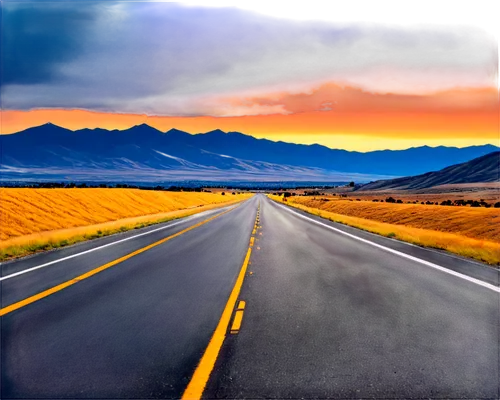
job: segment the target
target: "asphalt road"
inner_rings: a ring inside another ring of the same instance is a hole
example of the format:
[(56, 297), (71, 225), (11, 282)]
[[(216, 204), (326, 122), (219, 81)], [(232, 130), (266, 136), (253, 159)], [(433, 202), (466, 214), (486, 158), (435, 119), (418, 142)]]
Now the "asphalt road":
[[(95, 398), (108, 399), (180, 398), (196, 377), (208, 353), (214, 357), (202, 397), (206, 398), (500, 398), (499, 365), (500, 300), (497, 271), (483, 265), (440, 252), (422, 249), (336, 224), (286, 208), (258, 194), (240, 205), (141, 230), (113, 236), (1, 265), (1, 310), (20, 305), (0, 318), (1, 399)], [(247, 272), (237, 299), (246, 301), (239, 333), (229, 334), (235, 312), (215, 355), (208, 351), (235, 290), (239, 288), (239, 271)], [(24, 300), (43, 292), (43, 297), (30, 301)], [(258, 228), (253, 229), (260, 202)], [(245, 266), (246, 255), (251, 253), (249, 266)]]

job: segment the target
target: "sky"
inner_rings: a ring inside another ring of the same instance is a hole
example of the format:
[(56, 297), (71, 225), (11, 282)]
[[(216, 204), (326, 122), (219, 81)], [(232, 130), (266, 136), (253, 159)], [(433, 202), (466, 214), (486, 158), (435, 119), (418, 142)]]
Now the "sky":
[(11, 133), (48, 122), (72, 129), (93, 128), (124, 129), (140, 123), (147, 123), (163, 131), (174, 128), (196, 133), (218, 129), (242, 132), (256, 137), (363, 151), (391, 148), (398, 149), (424, 145), (464, 146), (489, 143), (500, 145), (498, 77), (498, 24), (495, 17), (496, 0), (460, 1), (371, 0), (286, 2), (280, 1), (186, 1), (181, 3), (136, 1), (65, 1), (37, 2), (4, 0), (2, 4), (2, 134)]

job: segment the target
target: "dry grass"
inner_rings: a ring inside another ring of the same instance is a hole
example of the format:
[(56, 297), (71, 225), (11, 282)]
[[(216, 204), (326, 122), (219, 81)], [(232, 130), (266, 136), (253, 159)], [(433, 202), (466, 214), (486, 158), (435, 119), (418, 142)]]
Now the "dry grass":
[(35, 252), (63, 246), (95, 238), (142, 227), (186, 216), (217, 207), (237, 202), (249, 197), (249, 194), (236, 195), (187, 192), (159, 192), (130, 189), (7, 189), (0, 189), (0, 260), (22, 256)]
[(404, 226), (457, 234), (475, 239), (488, 240), (500, 242), (500, 209), (479, 207), (475, 208), (468, 207), (410, 204), (379, 203), (368, 201), (355, 201), (331, 199), (324, 201), (320, 198), (302, 197), (292, 197), (288, 201), (309, 207), (344, 215)]
[(418, 203), (427, 201), (439, 203), (446, 200), (465, 200), (482, 200), (493, 204), (500, 200), (500, 191), (496, 189), (481, 190), (473, 191), (440, 191), (436, 189), (434, 193), (429, 190), (424, 193), (420, 193), (417, 191), (392, 190), (388, 191), (374, 191), (360, 192), (358, 191), (347, 193), (347, 198), (354, 199), (359, 198), (363, 200), (372, 200), (374, 199), (383, 200), (391, 196), (404, 202), (411, 201), (409, 202), (417, 201)]
[(134, 189), (41, 189), (19, 188), (1, 188), (0, 193), (0, 216), (1, 220), (0, 235), (1, 241), (20, 236), (47, 231), (92, 225), (120, 219), (174, 211), (211, 204), (217, 204), (234, 200), (240, 200), (249, 196), (240, 195), (188, 192), (149, 191)]
[[(323, 201), (305, 197), (288, 198), (288, 204), (295, 207), (331, 220), (385, 236), (392, 237), (417, 245), (445, 250), (493, 265), (500, 265), (500, 210), (479, 208), (435, 206), (422, 205), (375, 203), (362, 201), (356, 202), (341, 200)], [(280, 197), (270, 196), (278, 201), (282, 201)]]

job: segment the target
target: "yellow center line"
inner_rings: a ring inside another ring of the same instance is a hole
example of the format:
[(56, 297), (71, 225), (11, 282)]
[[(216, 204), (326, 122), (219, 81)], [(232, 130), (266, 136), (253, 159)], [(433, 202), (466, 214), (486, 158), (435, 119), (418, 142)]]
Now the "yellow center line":
[[(235, 284), (230, 295), (215, 331), (191, 379), (182, 396), (182, 400), (190, 400), (201, 399), (202, 395), (214, 366), (221, 348), (225, 339), (228, 327), (246, 274), (252, 250), (252, 246), (250, 243), (244, 261)], [(249, 242), (253, 243), (254, 238), (252, 236)], [(241, 309), (241, 319), (243, 312)]]
[(0, 309), (0, 317), (51, 295), (77, 283), (101, 272), (150, 249), (166, 242), (187, 232), (205, 224), (222, 215), (227, 213), (237, 207), (237, 206), (209, 218), (178, 232), (126, 255), (108, 263), (94, 269), (76, 277), (25, 299)]

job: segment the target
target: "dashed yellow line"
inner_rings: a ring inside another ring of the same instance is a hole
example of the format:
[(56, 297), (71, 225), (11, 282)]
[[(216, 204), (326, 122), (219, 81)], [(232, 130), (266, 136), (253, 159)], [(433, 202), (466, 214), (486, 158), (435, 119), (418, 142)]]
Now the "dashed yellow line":
[(230, 333), (233, 334), (234, 334), (238, 333), (241, 327), (243, 316), (244, 311), (242, 310), (237, 310), (235, 314), (235, 315), (232, 326), (231, 327)]
[(51, 295), (90, 277), (95, 275), (120, 263), (146, 251), (150, 249), (166, 242), (187, 232), (207, 223), (220, 216), (234, 209), (234, 206), (233, 208), (211, 217), (176, 233), (126, 255), (92, 270), (44, 291), (20, 301), (0, 309), (0, 317)]
[[(246, 273), (248, 267), (254, 239), (252, 235), (250, 242), (244, 261), (239, 273), (238, 277), (227, 302), (215, 331), (191, 379), (182, 396), (182, 400), (196, 400), (201, 398), (211, 373), (214, 367), (220, 350), (224, 342), (233, 311), (235, 307)], [(233, 321), (233, 327), (237, 317), (239, 320), (238, 330), (241, 326), (241, 322), (243, 315), (243, 309), (239, 309), (235, 315), (235, 321)], [(244, 306), (245, 302), (240, 301), (239, 306)]]
[[(238, 304), (237, 310), (234, 317), (230, 332), (232, 334), (237, 334), (240, 330), (243, 318), (244, 310), (246, 305), (245, 301), (241, 300)], [(250, 274), (252, 274), (251, 271)]]

